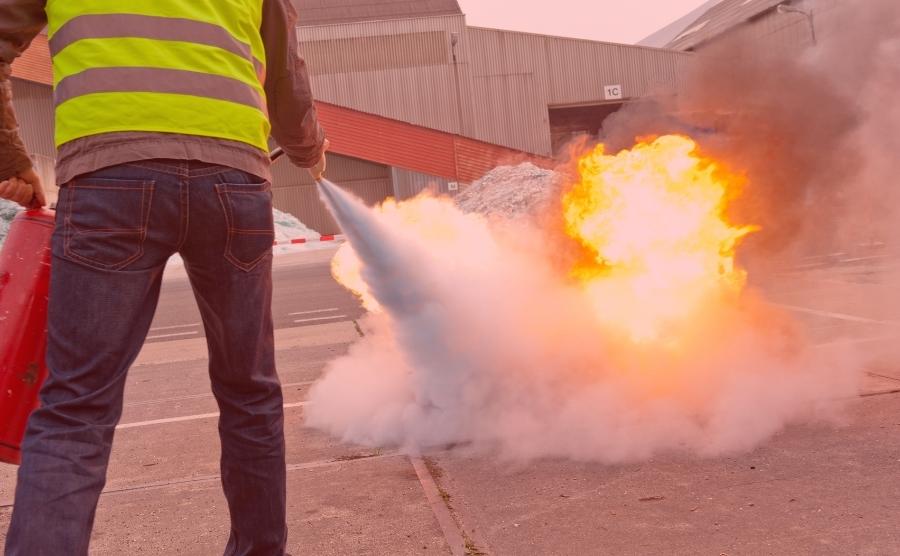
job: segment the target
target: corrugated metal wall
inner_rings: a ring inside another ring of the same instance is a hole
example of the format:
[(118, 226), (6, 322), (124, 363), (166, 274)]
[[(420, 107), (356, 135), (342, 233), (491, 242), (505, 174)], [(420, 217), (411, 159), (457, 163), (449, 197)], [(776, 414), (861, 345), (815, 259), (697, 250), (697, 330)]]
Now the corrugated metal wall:
[(477, 59), (473, 64), (475, 78), (502, 75), (512, 76), (531, 75), (535, 80), (535, 89), (547, 105), (563, 105), (586, 104), (605, 101), (604, 85), (621, 85), (625, 98), (634, 98), (662, 92), (670, 92), (676, 77), (677, 62), (684, 54), (643, 47), (622, 45), (470, 27), (470, 35), (474, 50), (481, 50), (495, 54)]
[(42, 33), (35, 37), (31, 44), (24, 54), (13, 62), (12, 67), (12, 75), (17, 78), (24, 79), (37, 83), (48, 85), (52, 85), (52, 75), (50, 70), (51, 62), (48, 40), (46, 34)]
[[(584, 104), (604, 101), (603, 85), (623, 85), (627, 99), (674, 90), (679, 64), (686, 54), (661, 50), (490, 29), (467, 27), (463, 16), (450, 16), (300, 28), (301, 49), (313, 71), (313, 86), (316, 97), (324, 101), (545, 156), (552, 154), (547, 108), (551, 105)], [(358, 52), (352, 61), (332, 60), (337, 43)]]
[(318, 109), (320, 120), (331, 140), (333, 149), (341, 154), (367, 160), (377, 161), (386, 165), (401, 167), (434, 175), (454, 176), (456, 168), (453, 148), (455, 136), (450, 134), (362, 112), (320, 103)]
[(473, 54), (471, 62), (475, 103), (476, 137), (481, 140), (503, 144), (547, 156), (553, 154), (549, 126), (548, 106), (551, 102), (548, 74), (549, 61), (547, 55), (546, 44), (541, 36), (490, 29), (468, 28), (470, 47)]
[(548, 106), (590, 104), (605, 102), (604, 85), (621, 85), (625, 99), (672, 92), (676, 87), (679, 64), (687, 55), (655, 49), (473, 27), (468, 29), (474, 85), (477, 138), (549, 156), (553, 152), (548, 117)]
[(376, 20), (397, 19), (454, 14), (462, 14), (457, 0), (382, 0), (378, 1), (368, 0), (291, 0), (299, 14), (300, 25), (317, 25)]
[(393, 197), (399, 200), (403, 200), (411, 198), (426, 190), (438, 194), (455, 194), (449, 190), (448, 185), (450, 181), (444, 178), (437, 177), (398, 168), (392, 168), (393, 193)]
[(12, 78), (13, 102), (19, 123), (21, 136), (32, 153), (51, 157), (55, 157), (54, 134), (54, 110), (51, 91), (49, 86)]
[[(331, 39), (303, 42), (303, 54), (312, 75), (324, 75), (359, 72), (380, 71), (414, 67), (422, 67), (446, 65), (450, 62), (446, 46), (446, 33), (442, 31), (426, 31), (400, 35)], [(397, 56), (397, 52), (402, 52), (402, 56)], [(413, 44), (417, 48), (408, 48)]]
[(514, 159), (523, 160), (527, 158), (537, 163), (544, 162), (537, 157), (526, 155), (521, 151), (458, 135), (452, 134), (320, 102), (318, 106), (320, 119), (331, 139), (333, 151), (340, 154), (426, 174), (466, 182), (479, 178), (496, 166), (498, 162)]
[[(456, 134), (462, 129), (459, 107), (466, 92), (458, 95), (451, 40), (453, 32), (458, 36), (457, 59), (464, 59), (465, 45), (465, 20), (462, 15), (398, 20), (374, 21), (337, 25), (303, 27), (299, 29), (300, 49), (312, 69), (314, 94), (320, 100)], [(353, 61), (333, 61), (334, 51), (329, 46), (351, 46), (356, 53)]]
[(549, 126), (547, 100), (538, 89), (543, 83), (533, 74), (494, 75), (473, 76), (475, 99), (491, 99), (490, 101), (476, 102), (474, 137), (484, 141), (494, 142), (546, 156), (553, 154)]
[(49, 86), (13, 78), (12, 80), (13, 102), (20, 128), (20, 134), (32, 157), (36, 171), (41, 176), (50, 204), (55, 203), (58, 193), (58, 188), (56, 183), (55, 164), (56, 151), (54, 141), (54, 112), (51, 91)]

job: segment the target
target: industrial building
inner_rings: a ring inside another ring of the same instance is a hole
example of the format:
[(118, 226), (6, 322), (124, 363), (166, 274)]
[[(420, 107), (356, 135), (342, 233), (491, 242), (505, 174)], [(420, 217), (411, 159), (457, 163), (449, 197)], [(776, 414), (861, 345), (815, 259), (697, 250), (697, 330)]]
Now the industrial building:
[(839, 0), (712, 0), (686, 16), (640, 42), (639, 44), (689, 52), (699, 52), (727, 41), (738, 41), (753, 45), (755, 51), (783, 52), (796, 51), (818, 42)]
[[(468, 26), (456, 0), (420, 0), (412, 2), (372, 2), (368, 0), (294, 0), (300, 18), (299, 41), (311, 73), (322, 122), (332, 142), (328, 176), (372, 204), (389, 197), (406, 198), (428, 188), (452, 194), (499, 163), (530, 158), (549, 159), (574, 135), (597, 132), (605, 118), (630, 100), (651, 95), (673, 93), (680, 70), (691, 54), (666, 49), (616, 44)], [(54, 166), (52, 76), (46, 37), (42, 35), (13, 67), (15, 104), (24, 138), (47, 182), (52, 184)], [(336, 227), (319, 200), (309, 176), (284, 161), (275, 165), (274, 195), (276, 207), (293, 214), (322, 234), (335, 233)]]

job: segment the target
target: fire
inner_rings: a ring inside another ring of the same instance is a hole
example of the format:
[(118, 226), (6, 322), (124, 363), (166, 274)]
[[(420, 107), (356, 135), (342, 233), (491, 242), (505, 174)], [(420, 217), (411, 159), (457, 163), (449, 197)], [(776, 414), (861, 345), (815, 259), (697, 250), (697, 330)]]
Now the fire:
[[(670, 346), (687, 324), (697, 321), (719, 303), (742, 292), (747, 274), (735, 265), (735, 250), (741, 239), (755, 228), (732, 226), (724, 215), (728, 202), (738, 194), (743, 180), (700, 154), (694, 141), (684, 136), (666, 136), (639, 143), (632, 148), (610, 156), (601, 144), (579, 160), (580, 178), (562, 198), (562, 213), (566, 234), (580, 245), (584, 255), (569, 273), (593, 313), (609, 330), (621, 332), (636, 342), (660, 341)], [(401, 203), (390, 199), (375, 209), (382, 221), (434, 255), (450, 251), (466, 251), (461, 245), (479, 243), (492, 233), (486, 220), (477, 215), (460, 213), (451, 200), (425, 195)], [(367, 286), (361, 263), (349, 243), (342, 247), (332, 262), (332, 273), (339, 282), (359, 296), (367, 309), (375, 313), (382, 310)], [(466, 260), (444, 261), (448, 268), (458, 269)], [(499, 246), (500, 252), (513, 246)]]
[(598, 315), (604, 322), (627, 333), (636, 341), (663, 340), (668, 330), (690, 321), (705, 305), (742, 291), (747, 274), (734, 263), (735, 250), (741, 238), (753, 231), (753, 227), (736, 227), (729, 224), (724, 215), (727, 203), (740, 189), (741, 179), (724, 171), (714, 162), (701, 156), (693, 140), (680, 136), (664, 136), (613, 155), (607, 155), (602, 144), (579, 160), (580, 180), (562, 199), (566, 233), (582, 245), (588, 255), (572, 272), (586, 292)]

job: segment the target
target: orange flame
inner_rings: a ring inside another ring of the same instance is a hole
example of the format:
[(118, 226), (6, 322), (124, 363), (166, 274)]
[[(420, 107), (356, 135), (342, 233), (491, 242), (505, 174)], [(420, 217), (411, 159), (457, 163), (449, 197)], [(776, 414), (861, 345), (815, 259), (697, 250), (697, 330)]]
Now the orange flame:
[(722, 171), (714, 162), (699, 155), (696, 144), (688, 137), (670, 135), (639, 143), (633, 149), (607, 156), (602, 144), (579, 160), (580, 180), (563, 198), (563, 207), (566, 233), (584, 247), (590, 255), (571, 272), (581, 284), (604, 322), (627, 333), (636, 341), (664, 340), (667, 330), (687, 322), (708, 303), (741, 291), (747, 275), (734, 265), (734, 251), (740, 239), (752, 231), (754, 227), (733, 227), (723, 215), (727, 202), (741, 186), (741, 179)]
[[(734, 256), (738, 241), (756, 228), (731, 226), (723, 214), (729, 200), (739, 193), (743, 179), (725, 171), (714, 162), (700, 155), (693, 140), (682, 136), (662, 136), (611, 156), (600, 145), (579, 160), (580, 179), (561, 199), (566, 233), (583, 247), (583, 257), (570, 272), (600, 322), (638, 342), (661, 341), (669, 344), (685, 331), (683, 326), (698, 320), (719, 303), (742, 292), (747, 274), (735, 265)], [(460, 213), (450, 200), (425, 195), (401, 203), (390, 199), (375, 209), (382, 221), (427, 247), (428, 252), (466, 252), (460, 245), (479, 241), (483, 234), (491, 234), (487, 221), (475, 215)], [(370, 292), (362, 273), (362, 265), (349, 243), (341, 248), (332, 262), (332, 273), (337, 281), (358, 295), (367, 309), (375, 313), (383, 310)], [(465, 261), (446, 261), (456, 267)]]

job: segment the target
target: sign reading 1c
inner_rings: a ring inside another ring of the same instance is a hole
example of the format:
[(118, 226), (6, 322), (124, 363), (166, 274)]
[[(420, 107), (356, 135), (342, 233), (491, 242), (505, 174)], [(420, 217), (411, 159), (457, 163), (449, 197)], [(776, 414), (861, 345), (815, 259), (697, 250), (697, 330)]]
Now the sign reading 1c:
[(618, 84), (614, 85), (608, 85), (604, 86), (604, 94), (605, 100), (615, 100), (623, 98), (623, 93), (622, 86)]

